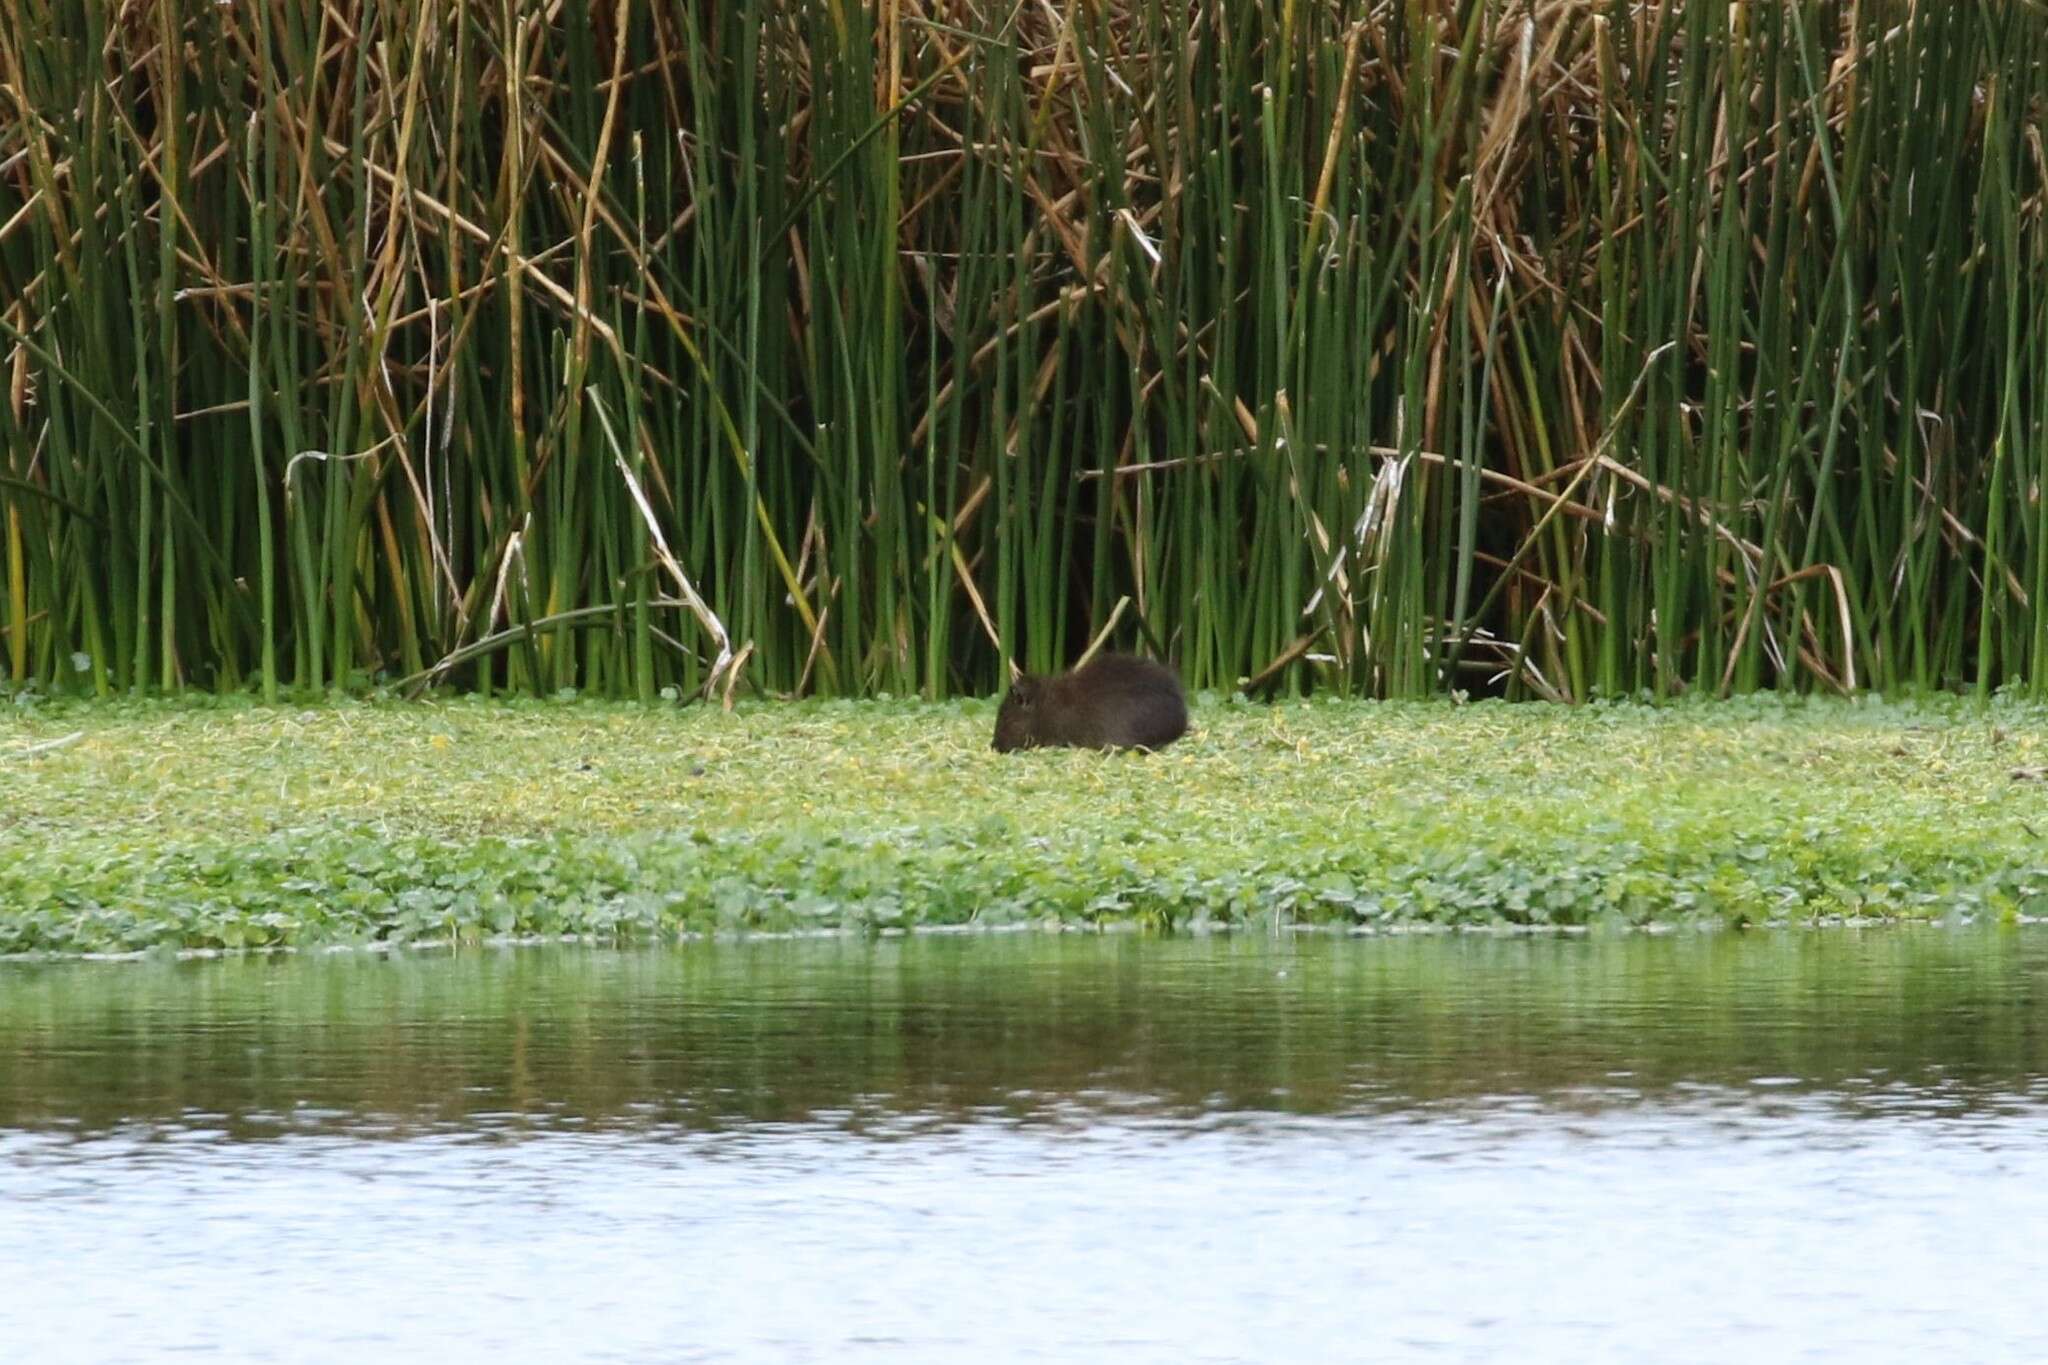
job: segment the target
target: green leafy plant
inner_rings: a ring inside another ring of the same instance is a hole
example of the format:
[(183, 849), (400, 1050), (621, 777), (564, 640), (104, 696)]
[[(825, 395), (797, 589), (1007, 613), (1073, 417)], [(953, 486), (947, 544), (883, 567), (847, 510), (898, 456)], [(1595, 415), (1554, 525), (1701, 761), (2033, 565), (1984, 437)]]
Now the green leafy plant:
[[(615, 942), (709, 933), (1035, 924), (1172, 930), (1234, 926), (1573, 926), (1668, 923), (1769, 924), (1826, 918), (2005, 919), (2048, 914), (2048, 713), (2031, 703), (1949, 699), (1907, 703), (1800, 701), (1586, 707), (1336, 702), (1196, 705), (1194, 733), (1166, 752), (1142, 758), (1072, 751), (1001, 757), (989, 751), (990, 704), (757, 704), (656, 713), (633, 703), (330, 704), (312, 708), (124, 702), (44, 704), (0, 747), (0, 953), (436, 942), (568, 934)], [(65, 748), (19, 757), (47, 736), (82, 732)]]

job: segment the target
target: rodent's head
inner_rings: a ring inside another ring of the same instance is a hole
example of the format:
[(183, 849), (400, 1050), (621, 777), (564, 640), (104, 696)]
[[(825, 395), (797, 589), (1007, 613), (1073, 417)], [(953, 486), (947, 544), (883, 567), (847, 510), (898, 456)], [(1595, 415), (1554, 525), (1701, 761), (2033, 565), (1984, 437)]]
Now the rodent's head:
[(1021, 748), (1032, 747), (1036, 740), (1035, 729), (1038, 704), (1042, 695), (1042, 680), (1028, 675), (1014, 680), (999, 708), (992, 746), (995, 751), (1005, 753)]

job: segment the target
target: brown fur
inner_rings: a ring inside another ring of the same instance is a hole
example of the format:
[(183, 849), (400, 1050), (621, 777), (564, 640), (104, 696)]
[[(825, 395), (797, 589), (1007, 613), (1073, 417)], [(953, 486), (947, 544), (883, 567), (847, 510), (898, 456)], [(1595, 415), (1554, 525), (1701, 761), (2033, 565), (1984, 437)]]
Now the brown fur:
[(1064, 746), (1109, 749), (1160, 749), (1183, 735), (1188, 727), (1185, 701), (1178, 675), (1157, 663), (1132, 656), (1105, 654), (1074, 672), (1054, 677), (1028, 675), (1015, 681), (999, 708), (992, 747), (1000, 753), (1026, 748)]

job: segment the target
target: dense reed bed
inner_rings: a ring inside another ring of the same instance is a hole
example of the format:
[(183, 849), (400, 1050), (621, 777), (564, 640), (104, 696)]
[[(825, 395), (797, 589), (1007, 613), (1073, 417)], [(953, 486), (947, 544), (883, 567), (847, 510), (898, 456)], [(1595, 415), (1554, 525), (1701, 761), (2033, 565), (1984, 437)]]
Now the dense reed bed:
[(2040, 4), (1562, 0), (1208, 0), (362, 0), (0, 0), (0, 657), (13, 681), (98, 690), (428, 684), (641, 696), (743, 685), (776, 694), (987, 691), (1016, 664), (1055, 666), (1103, 630), (1176, 657), (1191, 682), (1414, 696), (1460, 689), (1575, 699), (1606, 693), (2048, 685), (2048, 442), (2047, 13)]

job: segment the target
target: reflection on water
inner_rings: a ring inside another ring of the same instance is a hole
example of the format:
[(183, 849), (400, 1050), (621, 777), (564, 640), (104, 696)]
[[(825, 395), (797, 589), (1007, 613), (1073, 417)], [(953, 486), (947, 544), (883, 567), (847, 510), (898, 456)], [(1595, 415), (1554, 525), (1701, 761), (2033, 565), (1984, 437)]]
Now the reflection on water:
[(0, 1283), (37, 1285), (0, 1327), (9, 1359), (127, 1359), (183, 1349), (242, 1359), (1021, 1359), (1656, 1358), (2047, 1359), (2048, 1330), (2034, 1309), (2048, 1245), (2048, 932), (1914, 930), (1596, 939), (1157, 940), (1036, 936), (728, 945), (627, 953), (547, 949), (414, 957), (0, 966)]

